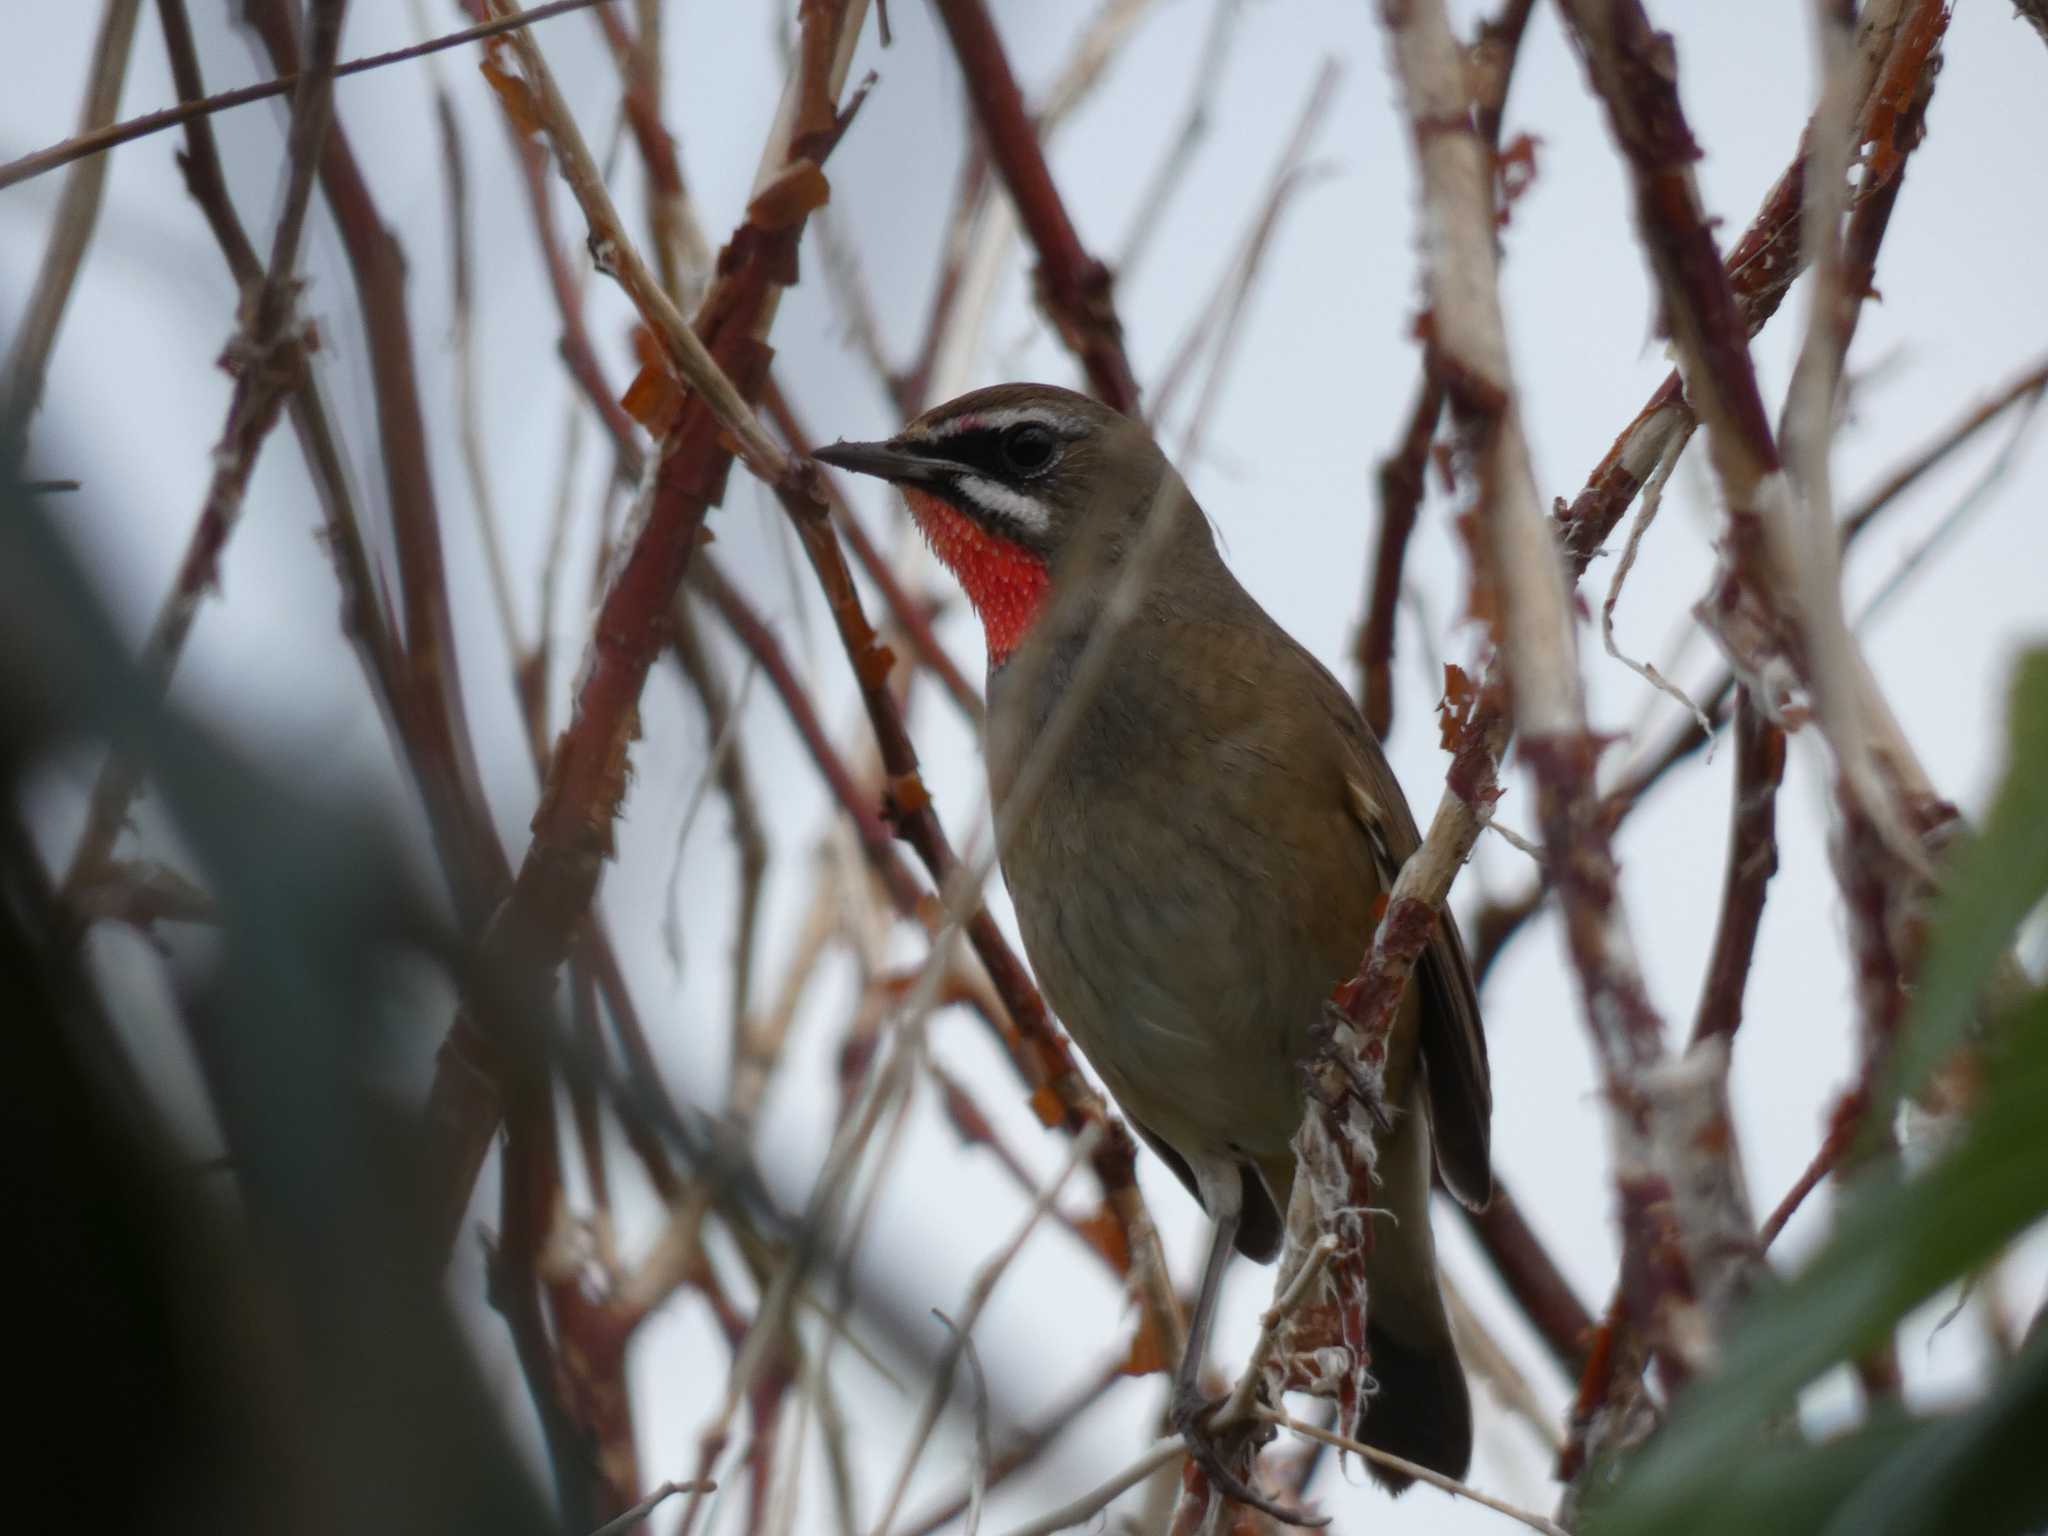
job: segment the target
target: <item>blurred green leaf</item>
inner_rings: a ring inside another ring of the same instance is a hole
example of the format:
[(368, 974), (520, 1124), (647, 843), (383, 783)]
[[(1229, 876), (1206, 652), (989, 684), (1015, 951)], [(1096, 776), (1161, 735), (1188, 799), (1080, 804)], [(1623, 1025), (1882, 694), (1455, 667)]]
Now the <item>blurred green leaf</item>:
[(2042, 1465), (2041, 1444), (2048, 1417), (2048, 1331), (2039, 1331), (1985, 1400), (1956, 1415), (1923, 1422), (1910, 1442), (1895, 1446), (1825, 1526), (1808, 1526), (1826, 1536), (1911, 1536), (1924, 1532), (1968, 1531), (1978, 1533), (2038, 1530), (2048, 1519), (2048, 1478)]
[[(1929, 1421), (1887, 1415), (1824, 1447), (1759, 1443), (1761, 1427), (1791, 1406), (1802, 1386), (1884, 1337), (1908, 1311), (1991, 1258), (2048, 1211), (2048, 1140), (2040, 1130), (2048, 1095), (2048, 993), (2037, 993), (2010, 1011), (1982, 1099), (1954, 1148), (1919, 1177), (1903, 1182), (1892, 1166), (1872, 1171), (1843, 1205), (1829, 1243), (1797, 1277), (1761, 1292), (1737, 1321), (1720, 1372), (1687, 1393), (1673, 1418), (1591, 1513), (1586, 1529), (1600, 1533), (1766, 1532), (1939, 1531), (1964, 1528), (1945, 1518), (1970, 1496), (1968, 1530), (2019, 1529), (1982, 1522), (1994, 1508), (2023, 1524), (2048, 1500), (2048, 1458), (1994, 1453), (2021, 1423), (2038, 1440), (2048, 1376), (2039, 1340), (1984, 1401), (1962, 1415)], [(1958, 1045), (2021, 922), (2048, 889), (2048, 649), (2024, 654), (2013, 687), (2006, 775), (1981, 831), (1951, 860), (1893, 1083), (1894, 1093), (1914, 1087)], [(1895, 1096), (1873, 1107), (1887, 1121)]]
[[(1755, 1302), (1739, 1322), (1720, 1373), (1689, 1392), (1669, 1426), (1644, 1451), (1587, 1527), (1598, 1533), (1724, 1531), (1809, 1533), (1819, 1528), (1807, 1515), (1766, 1518), (1781, 1459), (1820, 1456), (1758, 1445), (1759, 1428), (1822, 1371), (1877, 1341), (1910, 1309), (1988, 1259), (2048, 1211), (2048, 1138), (2041, 1135), (2042, 1107), (2048, 1104), (2048, 994), (2037, 994), (2014, 1019), (2011, 1052), (1991, 1075), (1982, 1105), (1955, 1150), (1916, 1180), (1872, 1182), (1846, 1204), (1832, 1239), (1802, 1274)], [(2048, 1461), (2036, 1455), (2020, 1470), (2039, 1487), (2048, 1487)], [(1834, 1469), (1855, 1463), (1857, 1452), (1829, 1447)], [(1892, 1464), (1887, 1476), (1914, 1476), (1917, 1459)]]
[[(2023, 652), (2016, 666), (2009, 707), (2007, 756), (2003, 780), (1981, 828), (1951, 859), (1914, 999), (1912, 1018), (1899, 1050), (1888, 1093), (1879, 1102), (1888, 1111), (1902, 1093), (1914, 1091), (1960, 1042), (1983, 991), (2028, 913), (2048, 892), (2048, 647)], [(1888, 1123), (1889, 1114), (1871, 1117), (1873, 1123)]]

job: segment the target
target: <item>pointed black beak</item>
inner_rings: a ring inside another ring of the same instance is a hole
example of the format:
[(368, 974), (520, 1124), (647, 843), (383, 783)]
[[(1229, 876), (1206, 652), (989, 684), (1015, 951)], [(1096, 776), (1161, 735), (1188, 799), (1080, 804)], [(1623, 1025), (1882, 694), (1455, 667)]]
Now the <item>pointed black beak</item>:
[(915, 453), (889, 443), (840, 442), (817, 450), (812, 455), (817, 461), (851, 472), (874, 476), (901, 484), (933, 484), (942, 479), (952, 467), (943, 461)]

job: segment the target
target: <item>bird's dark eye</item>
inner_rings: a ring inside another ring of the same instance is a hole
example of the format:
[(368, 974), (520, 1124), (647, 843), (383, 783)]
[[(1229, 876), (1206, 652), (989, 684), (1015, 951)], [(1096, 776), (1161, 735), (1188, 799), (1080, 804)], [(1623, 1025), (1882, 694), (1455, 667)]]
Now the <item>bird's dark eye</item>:
[(1013, 426), (1004, 432), (1000, 440), (1001, 453), (1006, 467), (1020, 474), (1031, 474), (1043, 469), (1051, 462), (1057, 448), (1057, 439), (1051, 430), (1040, 424), (1027, 422)]

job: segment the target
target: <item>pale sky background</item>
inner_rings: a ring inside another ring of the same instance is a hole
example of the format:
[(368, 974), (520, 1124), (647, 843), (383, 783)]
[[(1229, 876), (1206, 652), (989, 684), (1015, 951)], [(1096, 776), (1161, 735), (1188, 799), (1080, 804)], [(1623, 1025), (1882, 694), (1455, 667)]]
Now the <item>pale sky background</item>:
[[(1373, 525), (1370, 473), (1405, 418), (1416, 380), (1414, 182), (1373, 4), (1265, 0), (1245, 7), (1190, 175), (1117, 297), (1140, 378), (1149, 385), (1228, 264), (1323, 56), (1344, 70), (1312, 155), (1326, 169), (1285, 213), (1198, 462), (1181, 462), (1245, 584), (1347, 682)], [(1964, 0), (1850, 364), (1861, 379), (1835, 457), (1845, 502), (2048, 347), (2040, 274), (2048, 227), (2038, 148), (2048, 140), (2048, 54), (2002, 0)], [(197, 509), (230, 385), (212, 364), (232, 327), (234, 294), (162, 135), (116, 152), (100, 231), (61, 333), (34, 448), (37, 473), (80, 477), (90, 493), (62, 503), (123, 625), (144, 633)], [(1509, 104), (1507, 132), (1537, 136), (1539, 174), (1505, 234), (1507, 314), (1540, 490), (1569, 497), (1667, 368), (1614, 150), (1549, 6), (1539, 6)], [(177, 697), (261, 744), (313, 786), (405, 788), (336, 620), (337, 599), (297, 447), (283, 430), (266, 447), (222, 580), (177, 677)], [(2048, 630), (2048, 453), (2024, 444), (2007, 479), (1864, 636), (1878, 674), (1937, 786), (1974, 814), (1993, 782), (2011, 656)], [(507, 847), (523, 849), (534, 795), (456, 447), (443, 182), (424, 66), (342, 82), (338, 113), (410, 258), (410, 297), (473, 729)], [(1781, 872), (1771, 890), (1735, 1060), (1735, 1114), (1754, 1201), (1769, 1210), (1807, 1162), (1853, 1063), (1853, 1003), (1827, 849), (1824, 762), (1799, 736), (1780, 805)], [(720, 803), (705, 807), (686, 850), (681, 971), (661, 939), (675, 837), (708, 757), (701, 717), (666, 665), (649, 682), (633, 787), (602, 900), (675, 1092), (714, 1107), (724, 1082), (731, 853)], [(1616, 1268), (1600, 1109), (1556, 925), (1541, 921), (1505, 954), (1484, 999), (1495, 1076), (1497, 1165), (1589, 1306), (1603, 1304)], [(490, 472), (528, 634), (571, 398), (531, 227), (497, 115), (467, 53), (441, 56), (468, 137)], [(963, 143), (956, 71), (928, 7), (895, 0), (891, 50), (868, 28), (854, 66), (881, 81), (830, 167), (834, 206), (899, 361), (915, 342)], [(1806, 8), (1786, 0), (1665, 0), (1652, 14), (1675, 31), (1706, 203), (1732, 239), (1790, 157), (1814, 91)], [(1162, 0), (1050, 155), (1085, 243), (1112, 258), (1184, 105), (1210, 9), (1207, 0)], [(677, 3), (668, 40), (671, 116), (702, 221), (716, 242), (738, 219), (780, 86), (774, 5)], [(1689, 1026), (1722, 882), (1729, 755), (1675, 773), (1621, 835), (1625, 891), (1649, 982), (1675, 1039)], [(988, 1155), (963, 1151), (929, 1099), (921, 1100), (868, 1250), (909, 1291), (905, 1314), (953, 1308), (1021, 1209)], [(1126, 1340), (1130, 1320), (1100, 1267), (1048, 1230), (1005, 1279), (978, 1334), (987, 1370), (1025, 1411), (1058, 1398)], [(1423, 600), (1402, 621), (1391, 759), (1424, 818), (1443, 782), (1432, 714), (1439, 658), (1475, 664), (1478, 636), (1455, 621), (1465, 573), (1442, 497), (1431, 497), (1407, 569)], [(719, 550), (806, 665), (843, 743), (863, 737), (845, 663), (772, 501), (738, 472), (714, 525)], [(1697, 680), (1714, 662), (1687, 615), (1708, 582), (1716, 517), (1697, 452), (1682, 467), (1617, 613), (1622, 645)], [(818, 437), (885, 435), (893, 411), (846, 340), (812, 239), (774, 331), (779, 372)], [(766, 685), (754, 686), (746, 726), (763, 806), (779, 837), (757, 977), (771, 996), (805, 901), (826, 801)], [(98, 6), (11, 0), (0, 80), (0, 158), (70, 132)], [(800, 1205), (824, 1143), (853, 970), (841, 956), (812, 995), (762, 1124), (761, 1155), (786, 1204)], [(687, 1295), (648, 1329), (635, 1376), (646, 1478), (686, 1475), (725, 1355)], [(332, 225), (316, 203), (305, 294), (366, 517), (381, 525), (383, 492), (356, 296)], [(990, 1505), (988, 1530), (1000, 1530), (1092, 1486), (1143, 1446), (1160, 1383), (1126, 1384)], [(1926, 535), (2011, 435), (2002, 426), (1924, 485), (1859, 547), (1847, 573), (1851, 612)], [(986, 809), (976, 746), (933, 688), (919, 684), (911, 722), (945, 823), (963, 845)], [(1034, 312), (1016, 255), (965, 386), (1027, 376), (1075, 384), (1077, 372)], [(1042, 1133), (979, 1024), (942, 1015), (933, 1040), (1034, 1167), (1057, 1167), (1066, 1143)], [(1325, 1470), (1316, 1487), (1338, 1518), (1388, 1532), (1503, 1531), (1501, 1518), (1423, 1488), (1391, 1507), (1357, 1473)], [(215, 120), (244, 220), (265, 245), (281, 188), (281, 104)], [(1028, 96), (1044, 87), (1094, 7), (1079, 0), (997, 0), (993, 10)], [(18, 321), (62, 180), (51, 176), (0, 194), (0, 332)], [(544, 43), (591, 141), (611, 136), (618, 83), (587, 17), (551, 22)], [(866, 1518), (895, 1466), (917, 1402), (848, 1364)], [(576, 481), (580, 511), (556, 629), (556, 721), (587, 625), (580, 603), (607, 454), (589, 432)], [(1547, 1454), (1479, 1390), (1479, 1486), (1548, 1509)], [(1448, 1264), (1549, 1401), (1568, 1393), (1448, 1213), (1437, 1224)], [(1659, 742), (1677, 714), (1585, 633), (1595, 726)], [(139, 940), (113, 932), (95, 941), (139, 1041), (161, 1039), (164, 977)], [(1940, 1333), (1912, 1330), (1902, 1357), (1924, 1402), (1970, 1379), (1982, 1341), (1970, 1315)], [(193, 0), (210, 89), (268, 76), (217, 0)], [(1179, 1275), (1190, 1276), (1205, 1234), (1196, 1206), (1149, 1157), (1140, 1172)], [(174, 101), (153, 9), (144, 9), (123, 115)], [(53, 770), (37, 799), (50, 849), (68, 853), (91, 763)], [(407, 4), (357, 0), (343, 42), (350, 57), (414, 40)], [(1527, 859), (1490, 837), (1455, 893), (1460, 912), (1527, 879)], [(1233, 1371), (1268, 1295), (1269, 1275), (1236, 1270), (1217, 1347)], [(1768, 402), (1779, 402), (1805, 312), (1802, 288), (1754, 349)], [(957, 1485), (968, 1449), (957, 1422), (927, 1452), (908, 1510)], [(587, 311), (613, 377), (623, 385), (627, 303), (598, 279)], [(151, 1051), (200, 1144), (210, 1135), (176, 1051)], [(479, 1308), (477, 1333), (520, 1413), (525, 1401), (497, 1318)], [(1794, 1260), (1826, 1231), (1825, 1192), (1792, 1223), (1775, 1256)], [(955, 603), (941, 633), (972, 676), (983, 660), (972, 617)], [(856, 490), (870, 527), (900, 535), (900, 509), (868, 485)], [(2040, 1252), (2012, 1270), (2011, 1305), (2040, 1305)], [(622, 1210), (629, 1251), (658, 1214), (638, 1189)], [(1511, 768), (1501, 819), (1530, 827), (1526, 781)], [(629, 150), (614, 184), (638, 225), (640, 172)], [(796, 1530), (826, 1527), (822, 1483), (811, 1482)], [(1815, 1414), (1839, 1415), (1847, 1389), (1818, 1392)], [(473, 1244), (452, 1283), (477, 1295)], [(439, 1026), (419, 1042), (422, 1084)]]

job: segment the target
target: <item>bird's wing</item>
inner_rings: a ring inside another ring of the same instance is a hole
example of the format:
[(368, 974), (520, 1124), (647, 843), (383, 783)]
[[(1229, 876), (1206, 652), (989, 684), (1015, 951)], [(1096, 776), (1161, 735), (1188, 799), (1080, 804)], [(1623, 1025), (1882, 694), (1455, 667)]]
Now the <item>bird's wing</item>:
[[(1421, 987), (1419, 1047), (1427, 1078), (1437, 1163), (1446, 1187), (1469, 1208), (1482, 1208), (1491, 1197), (1490, 1126), (1492, 1099), (1487, 1050), (1471, 968), (1453, 915), (1442, 911), (1412, 983)], [(1421, 839), (1407, 802), (1380, 748), (1347, 692), (1306, 650), (1301, 651), (1319, 677), (1318, 695), (1347, 747), (1346, 780), (1351, 790), (1351, 810), (1372, 843), (1389, 889), (1401, 865), (1418, 849)]]

